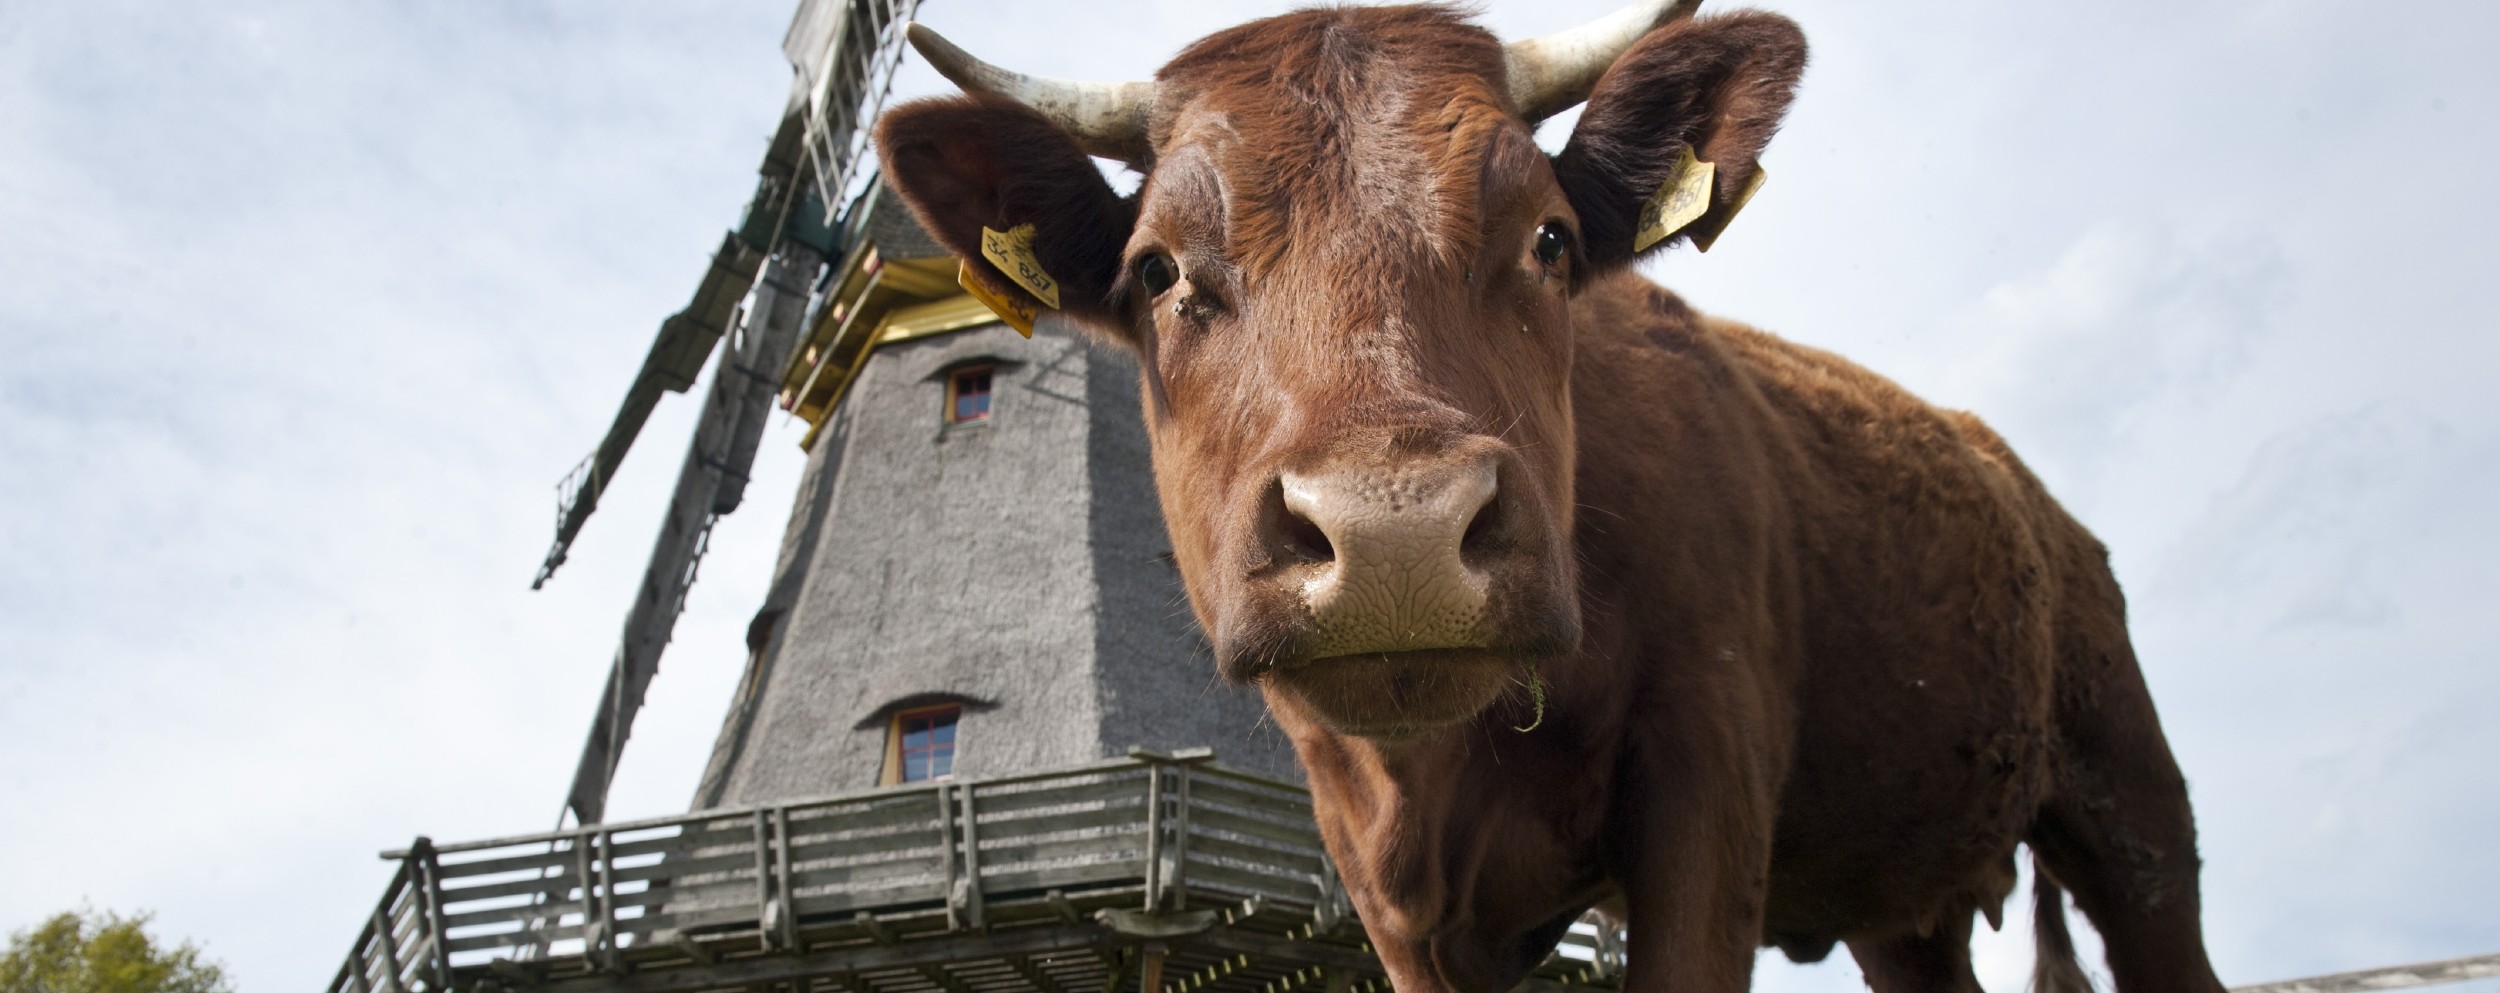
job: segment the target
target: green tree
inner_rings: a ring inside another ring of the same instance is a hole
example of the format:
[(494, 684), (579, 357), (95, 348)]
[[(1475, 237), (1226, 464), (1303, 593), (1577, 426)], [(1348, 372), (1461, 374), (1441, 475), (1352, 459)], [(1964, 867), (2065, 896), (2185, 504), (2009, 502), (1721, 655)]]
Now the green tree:
[(89, 911), (61, 913), (32, 928), (14, 933), (0, 962), (0, 993), (233, 993), (221, 967), (203, 960), (199, 949), (187, 941), (172, 949), (163, 948), (144, 930), (151, 916), (144, 913), (131, 917)]

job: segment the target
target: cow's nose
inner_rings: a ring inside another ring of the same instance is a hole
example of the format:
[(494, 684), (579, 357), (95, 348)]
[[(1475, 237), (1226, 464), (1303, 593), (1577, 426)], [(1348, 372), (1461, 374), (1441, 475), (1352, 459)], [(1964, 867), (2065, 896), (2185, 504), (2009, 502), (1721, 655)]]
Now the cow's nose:
[(1482, 457), (1371, 467), (1328, 468), (1308, 473), (1284, 472), (1280, 479), (1283, 515), (1277, 537), (1288, 553), (1309, 563), (1294, 571), (1309, 624), (1300, 654), (1310, 658), (1482, 645), (1488, 579), (1469, 562), (1496, 531), (1498, 472), (1494, 458)]

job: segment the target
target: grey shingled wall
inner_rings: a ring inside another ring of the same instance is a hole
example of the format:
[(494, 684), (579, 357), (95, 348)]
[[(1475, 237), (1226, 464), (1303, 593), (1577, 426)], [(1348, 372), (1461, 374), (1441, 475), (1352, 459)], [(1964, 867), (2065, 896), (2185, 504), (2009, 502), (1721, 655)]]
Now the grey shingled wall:
[[(987, 776), (1070, 765), (1124, 753), (1131, 744), (1163, 749), (1209, 745), (1225, 763), (1294, 777), (1290, 747), (1266, 721), (1256, 694), (1220, 684), (1183, 597), (1153, 493), (1133, 360), (1047, 318), (1030, 341), (999, 324), (885, 346), (873, 354), (810, 452), (773, 585), (749, 644), (757, 647), (695, 799), (696, 808), (775, 801), (873, 786), (879, 771), (887, 716), (895, 707), (956, 698), (965, 702), (956, 758), (957, 776)], [(943, 422), (947, 372), (980, 360), (998, 363), (988, 424), (950, 427)]]

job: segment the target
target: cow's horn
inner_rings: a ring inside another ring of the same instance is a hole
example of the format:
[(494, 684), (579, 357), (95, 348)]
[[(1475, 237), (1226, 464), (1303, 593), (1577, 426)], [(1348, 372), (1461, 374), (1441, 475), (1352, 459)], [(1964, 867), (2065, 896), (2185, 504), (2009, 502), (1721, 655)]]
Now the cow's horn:
[(1506, 45), (1507, 78), (1513, 105), (1528, 122), (1538, 122), (1585, 100), (1606, 68), (1649, 32), (1672, 21), (1691, 16), (1701, 0), (1640, 0), (1605, 17), (1566, 31)]
[(1147, 124), (1154, 100), (1155, 84), (1148, 82), (1108, 83), (1070, 81), (1025, 75), (982, 61), (916, 21), (905, 26), (908, 40), (940, 73), (966, 91), (1007, 97), (1035, 110), (1072, 134), (1087, 153), (1137, 164), (1149, 155)]

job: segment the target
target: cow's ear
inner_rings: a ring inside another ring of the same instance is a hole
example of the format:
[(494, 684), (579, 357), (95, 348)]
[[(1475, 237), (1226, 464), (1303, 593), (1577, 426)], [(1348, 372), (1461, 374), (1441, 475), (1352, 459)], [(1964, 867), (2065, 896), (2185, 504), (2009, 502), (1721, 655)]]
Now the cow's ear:
[(1035, 111), (1000, 97), (977, 95), (913, 101), (883, 113), (875, 134), (886, 180), (902, 195), (926, 230), (964, 262), (969, 275), (990, 292), (1011, 301), (1047, 310), (1045, 303), (983, 254), (984, 230), (1010, 235), (1031, 224), (1030, 258), (1055, 286), (1058, 308), (1081, 323), (1118, 334), (1121, 328), (1109, 300), (1135, 219), (1134, 205), (1116, 194), (1070, 135)]
[[(1748, 11), (1681, 21), (1653, 31), (1613, 63), (1594, 88), (1567, 146), (1554, 162), (1557, 178), (1582, 224), (1582, 238), (1589, 257), (1582, 273), (1593, 274), (1630, 262), (1638, 255), (1725, 225), (1759, 176), (1758, 157), (1785, 115), (1808, 55), (1802, 32), (1791, 20), (1772, 14)], [(1671, 236), (1636, 249), (1645, 206), (1671, 181), (1692, 177), (1678, 169), (1689, 161), (1711, 163), (1714, 178), (1707, 188), (1707, 211)]]

